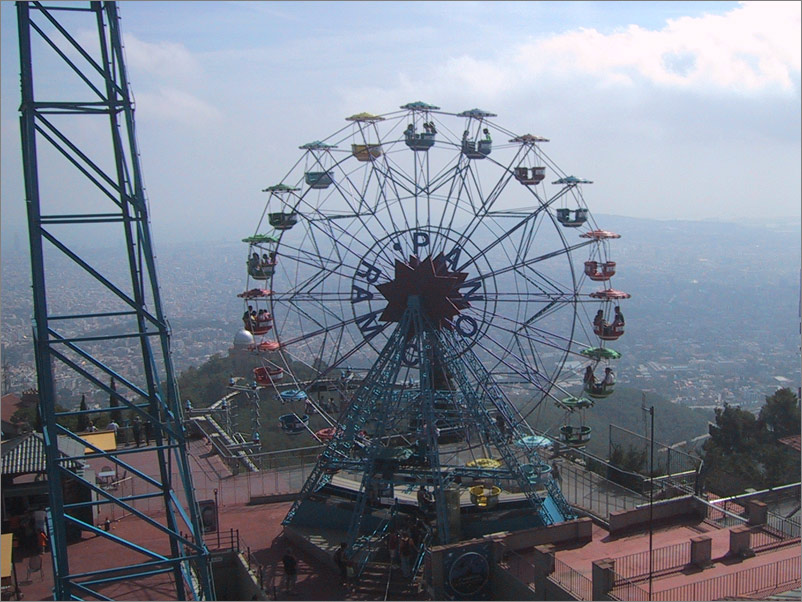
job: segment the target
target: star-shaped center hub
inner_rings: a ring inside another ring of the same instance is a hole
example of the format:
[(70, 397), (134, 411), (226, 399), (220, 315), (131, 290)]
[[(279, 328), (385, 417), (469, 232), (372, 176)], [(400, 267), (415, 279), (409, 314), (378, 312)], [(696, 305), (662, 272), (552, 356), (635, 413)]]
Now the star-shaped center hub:
[(377, 286), (378, 290), (389, 303), (378, 320), (386, 322), (399, 322), (407, 307), (409, 297), (414, 295), (419, 297), (421, 309), (436, 328), (452, 328), (452, 318), (471, 305), (458, 290), (468, 275), (466, 272), (450, 272), (442, 253), (433, 258), (430, 256), (422, 261), (412, 254), (408, 262), (395, 260), (395, 278), (391, 281)]

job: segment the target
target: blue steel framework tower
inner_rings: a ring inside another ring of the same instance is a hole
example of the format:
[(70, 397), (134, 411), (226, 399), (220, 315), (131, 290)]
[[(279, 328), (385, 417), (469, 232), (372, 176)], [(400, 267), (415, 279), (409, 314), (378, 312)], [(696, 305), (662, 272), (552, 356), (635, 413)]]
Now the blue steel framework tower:
[[(134, 128), (133, 102), (127, 79), (116, 3), (108, 2), (46, 6), (38, 2), (17, 3), (22, 95), (20, 123), (32, 269), (35, 356), (50, 489), (48, 520), (54, 570), (55, 599), (110, 599), (120, 591), (120, 582), (157, 583), (177, 599), (213, 599), (214, 594), (186, 452), (180, 403), (171, 359), (169, 329), (162, 310)], [(105, 450), (80, 438), (63, 423), (80, 413), (99, 421), (111, 414), (111, 407), (78, 411), (63, 411), (70, 401), (63, 399), (55, 384), (57, 376), (83, 379), (82, 386), (107, 398), (112, 395), (146, 438), (146, 444)], [(94, 558), (91, 567), (71, 562), (68, 537), (79, 531), (88, 531), (118, 544), (121, 553)], [(131, 486), (103, 489), (86, 471), (71, 472), (64, 467), (67, 460), (94, 461), (111, 468)], [(131, 515), (128, 520), (139, 521), (135, 534), (127, 538), (95, 526), (115, 511)], [(59, 281), (66, 277), (85, 283), (85, 299), (65, 299), (59, 292)], [(109, 250), (100, 255), (82, 254), (77, 245), (89, 239), (107, 244)], [(51, 66), (49, 78), (38, 77), (34, 91), (35, 67)]]
[[(413, 255), (408, 262), (396, 261), (395, 279), (379, 288), (389, 304), (379, 320), (398, 323), (376, 361), (350, 401), (334, 437), (321, 456), (283, 524), (294, 524), (305, 503), (319, 494), (338, 471), (354, 473), (359, 483), (347, 535), (347, 553), (351, 558), (372, 546), (379, 529), (366, 518), (380, 491), (391, 494), (397, 488), (419, 483), (432, 488), (437, 526), (435, 544), (451, 543), (446, 494), (447, 488), (463, 483), (463, 479), (513, 483), (532, 507), (531, 525), (549, 525), (576, 517), (536, 449), (514, 444), (533, 433), (466, 341), (455, 332), (452, 319), (459, 314), (462, 299), (458, 289), (466, 274), (449, 271), (442, 256), (422, 260)], [(499, 459), (493, 466), (466, 465), (443, 443), (438, 424), (475, 438), (475, 443), (485, 450), (486, 457)], [(419, 385), (409, 388), (398, 382), (399, 374), (411, 355), (417, 357)], [(400, 433), (414, 431), (416, 454), (398, 454), (410, 440), (399, 438)]]

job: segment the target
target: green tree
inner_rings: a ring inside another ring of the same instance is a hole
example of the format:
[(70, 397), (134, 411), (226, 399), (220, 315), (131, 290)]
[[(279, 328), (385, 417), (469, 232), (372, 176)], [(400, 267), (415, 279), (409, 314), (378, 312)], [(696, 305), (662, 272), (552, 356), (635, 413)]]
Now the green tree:
[[(111, 377), (110, 386), (112, 393), (110, 393), (109, 404), (109, 408), (119, 408), (119, 402), (115, 394), (116, 392), (116, 385), (114, 377)], [(111, 419), (118, 423), (118, 425), (121, 424), (122, 418), (122, 412), (118, 409), (112, 409), (110, 415)]]
[[(87, 430), (89, 421), (88, 415), (84, 414), (78, 414), (77, 419), (76, 426), (77, 432), (83, 432)], [(87, 406), (84, 394), (82, 396), (79, 408), (82, 412), (83, 411), (87, 410)]]
[(767, 398), (757, 418), (750, 412), (728, 405), (716, 411), (715, 424), (710, 427), (710, 437), (703, 446), (703, 474), (707, 488), (718, 495), (732, 495), (740, 493), (747, 488), (763, 489), (797, 481), (800, 470), (800, 458), (798, 453), (791, 448), (779, 442), (780, 438), (800, 433), (799, 399), (790, 389), (780, 389)]
[(761, 408), (759, 419), (764, 423), (770, 435), (776, 440), (787, 436), (800, 434), (800, 409), (799, 400), (794, 392), (787, 388), (778, 389), (773, 395), (766, 397), (766, 404)]

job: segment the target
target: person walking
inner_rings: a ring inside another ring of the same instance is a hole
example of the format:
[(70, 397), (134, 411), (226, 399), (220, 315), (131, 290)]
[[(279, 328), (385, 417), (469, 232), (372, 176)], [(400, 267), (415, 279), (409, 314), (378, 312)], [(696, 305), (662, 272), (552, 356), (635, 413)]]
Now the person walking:
[(295, 585), (297, 577), (297, 559), (294, 555), (292, 549), (288, 547), (282, 559), (285, 574), (286, 584), (286, 592), (289, 594), (295, 594)]

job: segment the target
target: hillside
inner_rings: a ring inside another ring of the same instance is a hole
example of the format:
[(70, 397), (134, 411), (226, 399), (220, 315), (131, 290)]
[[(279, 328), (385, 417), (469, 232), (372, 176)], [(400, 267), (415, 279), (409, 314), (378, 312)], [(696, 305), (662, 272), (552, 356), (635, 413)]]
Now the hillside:
[[(644, 434), (644, 413), (641, 409), (641, 390), (619, 386), (614, 394), (607, 399), (597, 400), (593, 408), (585, 412), (584, 423), (592, 428), (593, 435), (588, 448), (592, 453), (607, 458), (609, 451), (609, 425), (613, 424), (640, 434)], [(231, 357), (216, 355), (199, 367), (187, 370), (178, 378), (182, 399), (191, 399), (194, 407), (206, 407), (227, 393), (230, 375), (250, 379), (249, 373), (236, 373)], [(646, 406), (655, 406), (655, 440), (668, 445), (708, 433), (707, 422), (713, 418), (713, 412), (693, 410), (671, 403), (664, 398), (653, 393), (647, 393)], [(278, 416), (291, 411), (302, 412), (301, 404), (281, 405), (273, 392), (261, 390), (259, 421), (264, 451), (300, 447), (316, 444), (310, 436), (290, 436), (281, 432), (278, 426)], [(529, 420), (534, 427), (554, 437), (559, 437), (559, 427), (566, 422), (566, 413), (553, 405), (544, 404)], [(249, 435), (255, 424), (251, 407), (246, 409), (244, 400), (234, 405), (232, 420), (236, 429)], [(313, 416), (310, 425), (314, 430), (328, 425), (318, 416)], [(325, 400), (331, 398), (339, 404), (339, 394), (333, 392), (320, 395)], [(510, 392), (510, 399), (515, 403), (516, 393)], [(253, 367), (259, 364), (255, 356), (252, 361)]]

